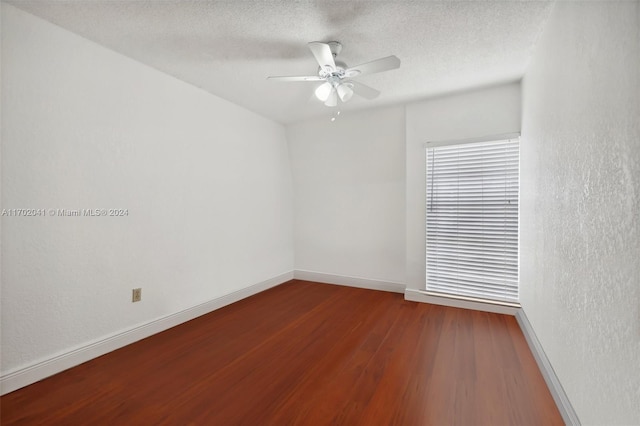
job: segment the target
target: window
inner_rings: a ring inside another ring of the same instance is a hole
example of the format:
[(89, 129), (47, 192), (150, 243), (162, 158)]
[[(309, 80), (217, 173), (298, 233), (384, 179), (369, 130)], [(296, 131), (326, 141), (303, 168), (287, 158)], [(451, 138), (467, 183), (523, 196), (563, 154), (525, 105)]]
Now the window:
[(519, 135), (508, 135), (496, 140), (475, 141), (458, 143), (428, 143), (426, 157), (427, 165), (426, 200), (427, 258), (426, 279), (428, 292), (510, 303), (518, 303), (518, 227), (519, 169)]

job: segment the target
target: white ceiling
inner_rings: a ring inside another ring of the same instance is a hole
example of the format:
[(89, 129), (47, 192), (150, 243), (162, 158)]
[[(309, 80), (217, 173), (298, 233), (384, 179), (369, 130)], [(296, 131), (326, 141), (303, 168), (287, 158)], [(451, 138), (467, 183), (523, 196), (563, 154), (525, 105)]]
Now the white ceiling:
[(109, 48), (279, 122), (289, 123), (316, 116), (329, 115), (333, 112), (311, 96), (318, 83), (284, 83), (266, 80), (268, 75), (314, 75), (318, 67), (306, 44), (310, 41), (340, 41), (344, 46), (339, 58), (351, 66), (393, 54), (402, 60), (400, 69), (358, 78), (361, 82), (380, 90), (383, 94), (372, 102), (356, 96), (348, 103), (338, 105), (341, 112), (413, 100), (460, 90), (519, 80), (522, 76), (538, 35), (550, 10), (550, 2), (482, 1), (335, 1), (239, 0), (235, 1), (123, 0), (8, 0), (7, 2)]

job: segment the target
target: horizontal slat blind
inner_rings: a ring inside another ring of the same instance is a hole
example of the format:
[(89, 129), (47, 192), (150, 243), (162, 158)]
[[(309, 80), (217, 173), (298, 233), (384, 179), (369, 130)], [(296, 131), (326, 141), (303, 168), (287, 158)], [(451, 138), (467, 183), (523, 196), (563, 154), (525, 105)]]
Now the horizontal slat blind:
[(427, 272), (427, 291), (508, 302), (518, 302), (518, 216), (519, 180), (519, 138), (506, 140), (442, 146), (427, 149)]

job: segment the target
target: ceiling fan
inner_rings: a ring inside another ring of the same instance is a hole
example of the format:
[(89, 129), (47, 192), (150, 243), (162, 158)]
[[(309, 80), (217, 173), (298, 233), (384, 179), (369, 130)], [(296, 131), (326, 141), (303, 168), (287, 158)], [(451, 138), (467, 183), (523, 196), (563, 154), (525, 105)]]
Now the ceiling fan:
[(335, 40), (327, 43), (319, 42), (311, 42), (307, 44), (319, 65), (318, 75), (308, 76), (272, 76), (267, 79), (288, 82), (323, 82), (315, 91), (315, 96), (328, 107), (336, 107), (339, 99), (343, 103), (349, 101), (354, 93), (368, 99), (373, 99), (380, 95), (379, 91), (352, 79), (360, 75), (371, 74), (399, 68), (400, 64), (400, 59), (393, 55), (352, 67), (348, 67), (344, 62), (334, 60), (342, 49), (342, 45)]

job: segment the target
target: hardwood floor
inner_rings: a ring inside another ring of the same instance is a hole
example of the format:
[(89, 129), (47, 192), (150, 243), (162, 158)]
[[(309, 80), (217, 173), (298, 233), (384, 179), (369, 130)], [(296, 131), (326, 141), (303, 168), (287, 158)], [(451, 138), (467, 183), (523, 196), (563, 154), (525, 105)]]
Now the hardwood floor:
[(514, 317), (405, 301), (399, 294), (299, 281), (292, 281), (98, 358), (0, 398), (2, 424), (90, 425), (288, 425), (293, 424), (316, 425), (543, 425), (564, 424)]

